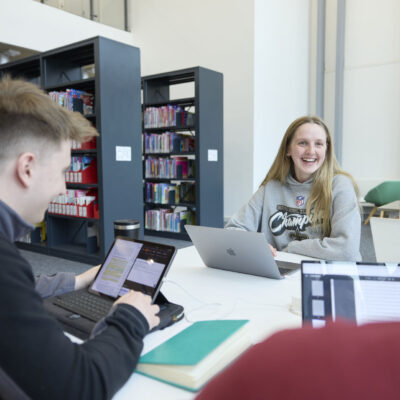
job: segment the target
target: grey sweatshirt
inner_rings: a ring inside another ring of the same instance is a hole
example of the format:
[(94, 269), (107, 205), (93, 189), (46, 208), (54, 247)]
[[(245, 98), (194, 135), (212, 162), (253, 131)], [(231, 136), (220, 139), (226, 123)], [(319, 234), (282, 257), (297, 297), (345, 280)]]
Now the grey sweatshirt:
[(361, 219), (356, 195), (351, 180), (344, 175), (339, 174), (334, 177), (332, 184), (331, 225), (331, 233), (329, 237), (322, 237), (321, 225), (312, 226), (311, 222), (306, 214), (306, 206), (312, 183), (312, 178), (304, 183), (297, 182), (290, 174), (287, 178), (285, 184), (275, 181), (271, 181), (261, 186), (251, 198), (227, 223), (226, 228), (236, 228), (264, 233), (268, 242), (278, 250), (329, 260), (361, 261), (361, 256), (359, 250), (360, 245)]

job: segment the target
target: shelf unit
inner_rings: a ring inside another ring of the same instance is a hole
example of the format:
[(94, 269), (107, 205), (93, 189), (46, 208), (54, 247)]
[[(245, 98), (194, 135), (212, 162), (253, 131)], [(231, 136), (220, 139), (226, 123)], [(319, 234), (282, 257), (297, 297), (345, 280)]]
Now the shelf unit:
[[(86, 91), (94, 95), (94, 104), (93, 113), (84, 116), (95, 125), (100, 134), (96, 141), (96, 149), (72, 149), (71, 156), (78, 156), (85, 154), (97, 157), (97, 184), (89, 184), (67, 183), (67, 189), (96, 189), (98, 197), (99, 218), (84, 218), (50, 214), (46, 214), (47, 238), (45, 243), (37, 242), (31, 235), (33, 243), (19, 242), (19, 247), (52, 255), (89, 263), (98, 263), (102, 261), (114, 238), (113, 223), (116, 219), (127, 218), (137, 218), (143, 227), (143, 200), (140, 188), (142, 184), (141, 140), (140, 53), (137, 48), (101, 37), (89, 39), (0, 66), (0, 76), (7, 74), (29, 80), (48, 92), (68, 89), (77, 89)], [(123, 146), (131, 149), (131, 161), (116, 161), (116, 146)], [(94, 76), (84, 79), (82, 67), (94, 63)]]
[[(183, 207), (193, 212), (195, 224), (216, 227), (223, 227), (223, 74), (200, 66), (186, 69), (142, 77), (143, 103), (143, 148), (144, 216), (148, 210)], [(150, 157), (161, 158), (187, 157), (194, 160), (194, 176), (185, 179), (171, 178), (151, 178), (146, 175), (146, 162)], [(195, 195), (193, 202), (181, 202), (177, 203), (173, 201), (163, 204), (149, 201), (146, 189), (147, 182), (160, 183), (193, 182)], [(194, 137), (194, 150), (186, 152), (171, 151), (167, 152), (147, 152), (145, 146), (145, 134), (161, 135), (165, 132), (172, 132), (176, 134), (186, 133)], [(150, 127), (145, 126), (146, 115), (145, 110), (150, 107), (158, 108), (164, 106), (180, 106), (183, 111), (194, 113), (194, 121), (189, 125)], [(188, 240), (189, 238), (182, 224), (180, 233), (146, 228), (144, 234), (151, 235)], [(179, 97), (182, 92), (185, 96)], [(178, 97), (173, 97), (178, 92)]]

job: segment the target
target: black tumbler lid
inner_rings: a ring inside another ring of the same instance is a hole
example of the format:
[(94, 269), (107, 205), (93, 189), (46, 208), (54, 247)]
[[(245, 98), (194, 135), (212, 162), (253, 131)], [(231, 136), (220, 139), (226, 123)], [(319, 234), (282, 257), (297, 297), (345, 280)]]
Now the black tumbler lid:
[(131, 219), (120, 219), (114, 221), (114, 229), (125, 230), (130, 230), (140, 228), (140, 222), (139, 220)]

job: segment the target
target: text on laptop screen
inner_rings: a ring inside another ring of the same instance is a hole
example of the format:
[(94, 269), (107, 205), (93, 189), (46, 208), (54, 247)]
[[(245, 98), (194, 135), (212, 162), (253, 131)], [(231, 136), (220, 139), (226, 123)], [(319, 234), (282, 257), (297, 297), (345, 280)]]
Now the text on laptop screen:
[(92, 290), (115, 298), (126, 293), (131, 289), (141, 291), (147, 294), (152, 295), (165, 269), (168, 265), (174, 251), (169, 248), (150, 243), (144, 243), (120, 239), (116, 239), (91, 288)]
[(374, 264), (346, 262), (302, 262), (302, 303), (303, 321), (311, 322), (314, 327), (324, 326), (327, 320), (345, 319), (355, 321), (359, 324), (371, 322), (400, 320), (400, 265), (394, 264)]

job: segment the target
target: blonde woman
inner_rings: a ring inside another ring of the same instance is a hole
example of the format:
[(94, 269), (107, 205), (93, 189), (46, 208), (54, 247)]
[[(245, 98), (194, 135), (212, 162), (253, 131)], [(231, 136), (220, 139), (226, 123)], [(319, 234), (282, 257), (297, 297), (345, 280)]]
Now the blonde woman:
[(360, 242), (361, 219), (357, 199), (357, 187), (352, 177), (341, 169), (334, 155), (331, 136), (327, 127), (321, 119), (313, 116), (305, 116), (297, 119), (289, 126), (283, 138), (277, 155), (268, 173), (257, 191), (248, 202), (227, 223), (226, 228), (235, 228), (263, 232), (275, 254), (275, 249), (328, 260), (362, 260), (359, 250)]

